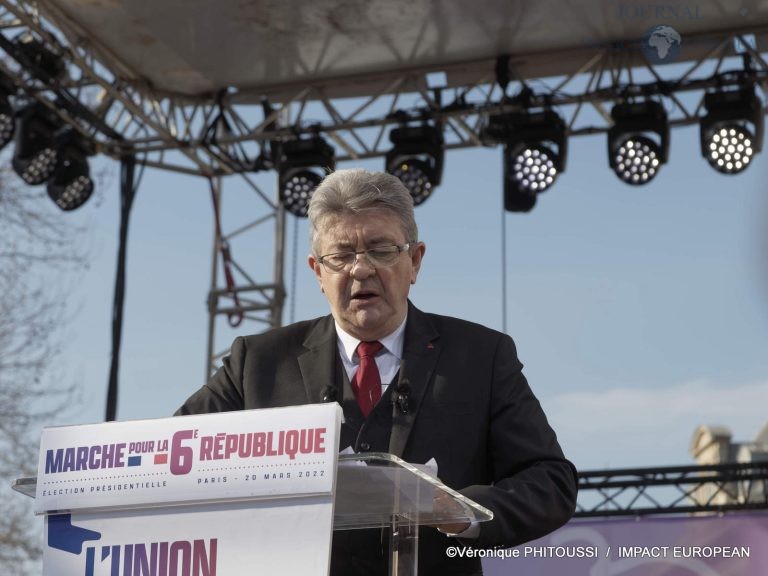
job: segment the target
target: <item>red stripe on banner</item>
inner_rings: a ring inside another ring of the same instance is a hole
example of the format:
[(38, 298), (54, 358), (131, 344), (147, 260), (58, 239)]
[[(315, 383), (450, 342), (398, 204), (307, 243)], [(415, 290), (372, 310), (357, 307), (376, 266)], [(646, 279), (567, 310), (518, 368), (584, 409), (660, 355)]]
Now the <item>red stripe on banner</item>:
[(166, 464), (168, 459), (168, 455), (164, 453), (162, 454), (155, 454), (154, 457), (154, 464)]

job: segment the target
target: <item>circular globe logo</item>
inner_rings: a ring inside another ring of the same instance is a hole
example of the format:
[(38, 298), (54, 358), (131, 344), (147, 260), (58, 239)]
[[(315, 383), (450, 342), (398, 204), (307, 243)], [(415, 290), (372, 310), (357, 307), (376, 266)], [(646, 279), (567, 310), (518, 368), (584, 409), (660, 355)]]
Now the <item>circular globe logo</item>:
[(649, 61), (654, 64), (664, 64), (673, 62), (679, 56), (681, 48), (681, 36), (674, 28), (664, 25), (657, 25), (646, 31), (642, 38), (641, 44), (642, 52)]

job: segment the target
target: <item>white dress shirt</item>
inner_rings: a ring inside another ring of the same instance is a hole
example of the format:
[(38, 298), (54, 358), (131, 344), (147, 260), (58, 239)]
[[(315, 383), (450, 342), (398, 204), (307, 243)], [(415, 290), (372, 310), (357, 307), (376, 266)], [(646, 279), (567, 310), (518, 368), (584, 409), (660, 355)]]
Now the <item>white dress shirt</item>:
[[(376, 355), (375, 360), (380, 374), (382, 386), (382, 396), (399, 370), (402, 357), (404, 341), (404, 331), (407, 319), (407, 314), (401, 324), (390, 334), (378, 340), (383, 345), (383, 349)], [(351, 382), (359, 366), (359, 358), (356, 352), (356, 348), (361, 341), (345, 332), (336, 322), (337, 344), (341, 359), (350, 382)]]

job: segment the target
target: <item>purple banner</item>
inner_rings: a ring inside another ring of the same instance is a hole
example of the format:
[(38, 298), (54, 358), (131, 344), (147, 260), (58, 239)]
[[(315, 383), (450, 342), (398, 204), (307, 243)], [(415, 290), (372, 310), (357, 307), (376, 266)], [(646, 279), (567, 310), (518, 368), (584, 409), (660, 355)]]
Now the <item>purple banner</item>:
[(747, 576), (768, 574), (768, 512), (714, 516), (601, 520), (575, 520), (548, 536), (513, 549), (476, 551), (482, 557), (485, 576), (547, 576), (556, 575), (579, 576)]

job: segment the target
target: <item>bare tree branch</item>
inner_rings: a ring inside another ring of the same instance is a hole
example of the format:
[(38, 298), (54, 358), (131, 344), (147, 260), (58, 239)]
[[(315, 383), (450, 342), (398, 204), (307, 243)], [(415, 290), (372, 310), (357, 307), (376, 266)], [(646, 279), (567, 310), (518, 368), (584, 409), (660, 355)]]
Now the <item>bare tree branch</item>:
[(66, 321), (66, 307), (60, 283), (49, 281), (57, 275), (81, 269), (86, 264), (83, 250), (76, 245), (82, 231), (71, 224), (47, 197), (44, 187), (32, 188), (26, 186), (6, 168), (0, 167), (0, 501), (0, 564), (5, 574), (30, 574), (35, 572), (34, 563), (41, 555), (41, 521), (32, 514), (32, 501), (10, 491), (10, 483), (16, 477), (35, 474), (40, 428), (73, 399), (73, 386), (62, 384), (63, 376), (57, 366), (61, 349), (62, 329)]

